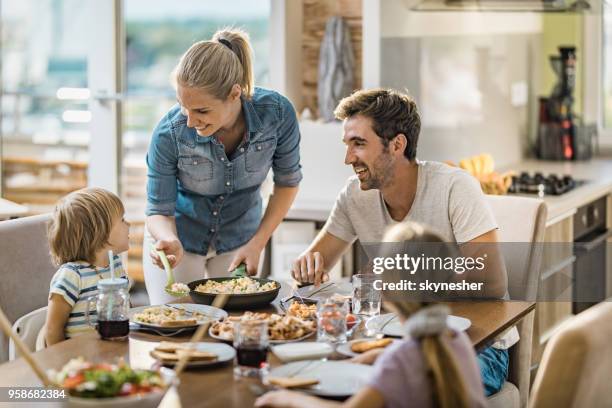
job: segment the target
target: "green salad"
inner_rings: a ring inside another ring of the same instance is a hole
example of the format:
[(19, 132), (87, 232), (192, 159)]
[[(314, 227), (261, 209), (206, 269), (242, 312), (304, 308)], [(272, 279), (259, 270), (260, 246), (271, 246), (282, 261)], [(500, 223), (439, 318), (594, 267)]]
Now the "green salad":
[(68, 391), (69, 395), (86, 398), (106, 398), (135, 395), (140, 395), (164, 389), (166, 386), (158, 371), (142, 370), (136, 370), (131, 368), (121, 360), (117, 365), (104, 363), (94, 364), (86, 361), (81, 357), (71, 360), (58, 372), (52, 370), (49, 375), (54, 381)]

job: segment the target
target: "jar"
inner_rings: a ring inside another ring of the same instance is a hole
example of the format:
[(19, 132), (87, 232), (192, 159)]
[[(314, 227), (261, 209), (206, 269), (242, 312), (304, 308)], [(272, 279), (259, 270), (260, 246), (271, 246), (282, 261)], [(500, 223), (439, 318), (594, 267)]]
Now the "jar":
[[(128, 280), (123, 278), (116, 279), (104, 279), (99, 281), (97, 285), (99, 295), (90, 297), (87, 303), (86, 314), (87, 323), (98, 331), (102, 339), (109, 340), (123, 340), (127, 339), (129, 332), (129, 311), (130, 305), (128, 287)], [(96, 301), (97, 321), (95, 325), (90, 321), (90, 304)]]

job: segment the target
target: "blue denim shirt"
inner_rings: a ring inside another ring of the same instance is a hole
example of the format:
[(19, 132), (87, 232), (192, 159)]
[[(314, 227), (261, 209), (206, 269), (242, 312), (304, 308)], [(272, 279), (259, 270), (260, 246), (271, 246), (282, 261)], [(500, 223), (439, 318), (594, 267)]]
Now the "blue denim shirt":
[(174, 106), (155, 128), (147, 155), (148, 176), (147, 187), (147, 215), (175, 216), (178, 236), (185, 250), (189, 252), (205, 255), (212, 243), (219, 254), (230, 251), (243, 245), (253, 237), (260, 224), (262, 213), (261, 185), (272, 167), (276, 186), (297, 186), (302, 178), (299, 153), (300, 133), (295, 112), (290, 102), (277, 92), (256, 87), (251, 100), (241, 99), (247, 130), (246, 137), (231, 157), (227, 157), (223, 145), (214, 138), (198, 136), (195, 129), (187, 127), (187, 119), (180, 111), (180, 106)]

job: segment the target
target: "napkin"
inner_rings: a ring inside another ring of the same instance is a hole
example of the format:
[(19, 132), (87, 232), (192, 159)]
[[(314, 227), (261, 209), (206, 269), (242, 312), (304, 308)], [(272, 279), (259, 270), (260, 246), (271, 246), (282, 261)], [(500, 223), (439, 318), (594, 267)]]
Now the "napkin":
[(286, 362), (302, 360), (307, 360), (325, 358), (333, 352), (333, 348), (328, 343), (308, 342), (301, 342), (297, 343), (288, 343), (280, 345), (271, 346), (272, 351), (281, 361)]

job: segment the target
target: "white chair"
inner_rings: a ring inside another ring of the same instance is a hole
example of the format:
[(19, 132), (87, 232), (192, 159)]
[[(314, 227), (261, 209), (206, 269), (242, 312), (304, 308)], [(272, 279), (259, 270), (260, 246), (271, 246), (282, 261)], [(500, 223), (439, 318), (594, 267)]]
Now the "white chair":
[[(499, 226), (498, 237), (501, 244), (508, 276), (508, 291), (511, 299), (536, 301), (541, 269), (541, 260), (542, 244), (534, 245), (532, 244), (543, 242), (547, 211), (545, 203), (538, 199), (513, 196), (487, 196), (487, 201)], [(510, 358), (508, 380), (499, 392), (489, 397), (489, 406), (494, 407), (526, 407), (529, 396), (531, 358), (533, 329), (535, 312), (531, 311), (517, 326), (521, 340), (509, 350)], [(532, 245), (521, 244), (531, 242)]]
[[(29, 313), (23, 316), (16, 321), (13, 326), (13, 330), (18, 334), (30, 351), (36, 351), (44, 348), (44, 333), (43, 329), (46, 319), (47, 307), (45, 306)], [(20, 355), (12, 339), (9, 339), (9, 360), (13, 360), (19, 357)]]
[[(0, 306), (11, 323), (32, 311), (47, 305), (50, 281), (57, 268), (53, 264), (49, 252), (49, 247), (47, 237), (47, 224), (50, 219), (50, 214), (28, 217), (5, 221), (0, 221), (0, 241), (2, 249), (0, 255)], [(0, 333), (0, 363), (8, 359), (8, 338)]]

